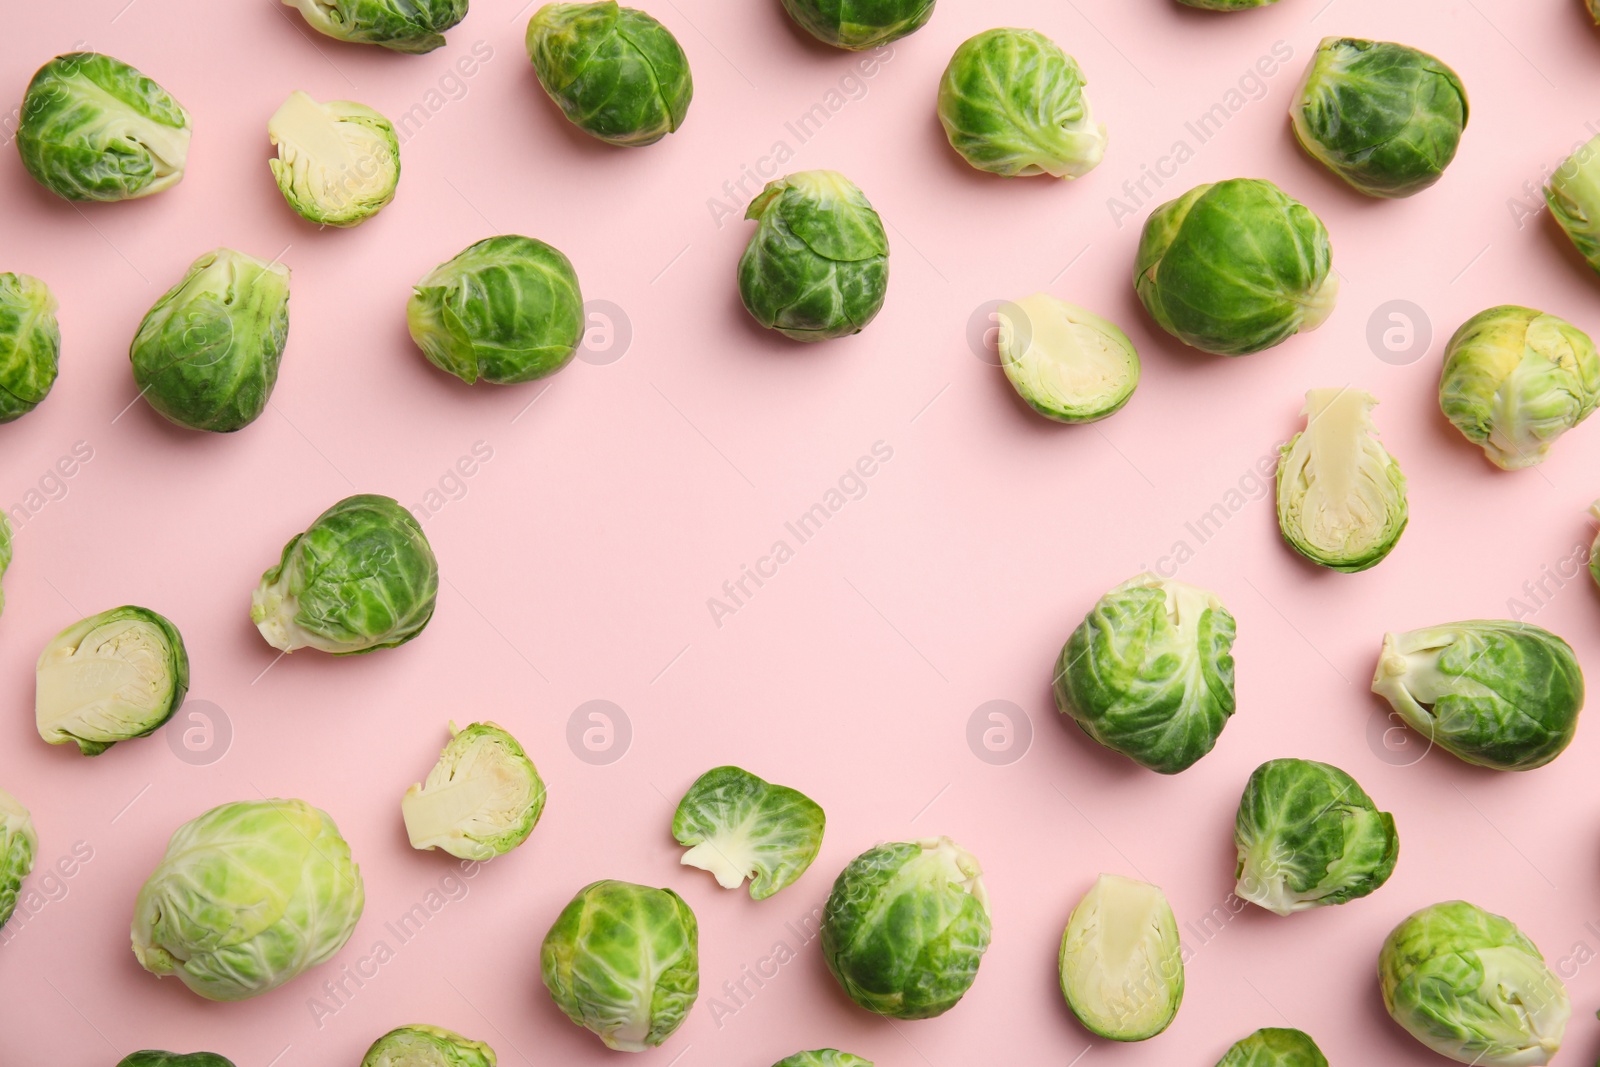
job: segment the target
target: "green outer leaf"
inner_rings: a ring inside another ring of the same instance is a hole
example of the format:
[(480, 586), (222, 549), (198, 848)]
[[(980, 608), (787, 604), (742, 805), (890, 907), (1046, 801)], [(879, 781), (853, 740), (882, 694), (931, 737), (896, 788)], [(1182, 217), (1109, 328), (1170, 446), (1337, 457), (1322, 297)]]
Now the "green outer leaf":
[[(12, 561), (13, 555), (13, 534), (9, 520), (3, 509), (0, 509), (0, 581), (3, 581), (4, 576)], [(3, 587), (0, 587), (0, 613), (3, 613), (5, 601)]]
[(60, 341), (56, 298), (43, 281), (25, 274), (0, 273), (0, 424), (11, 422), (32, 411), (49, 393), (58, 373)]
[[(277, 157), (268, 160), (269, 168), (286, 202), (299, 216), (315, 224), (349, 228), (368, 220), (393, 201), (401, 174), (400, 148), (394, 125), (378, 111), (356, 102), (339, 100), (318, 103), (305, 94), (300, 95), (325, 114), (343, 138), (365, 143), (371, 151), (342, 166), (343, 174), (328, 169), (328, 161), (299, 155), (295, 147), (271, 136), (273, 128), (269, 123), (269, 137), (277, 149)], [(328, 185), (355, 191), (344, 203), (327, 194)], [(377, 181), (375, 186), (362, 187), (362, 179)]]
[(32, 869), (38, 850), (37, 836), (29, 811), (10, 793), (0, 788), (0, 928), (4, 927), (13, 913), (19, 897), (22, 883)]
[(772, 1067), (874, 1067), (872, 1062), (861, 1057), (833, 1049), (823, 1049), (796, 1053), (778, 1062)]
[[(546, 804), (546, 787), (533, 762), (510, 732), (491, 722), (479, 722), (459, 731), (451, 723), (452, 737), (423, 784), (410, 786), (401, 805), (413, 848), (440, 848), (458, 858), (485, 862), (524, 843), (536, 825)], [(487, 805), (460, 811), (460, 793), (449, 802), (460, 817), (449, 840), (420, 844), (413, 830), (410, 805), (415, 797), (427, 797), (430, 791), (442, 791), (475, 778), (487, 779), (494, 784)], [(509, 811), (493, 806), (509, 795), (515, 798)]]
[(346, 42), (378, 45), (400, 53), (419, 54), (433, 51), (446, 43), (443, 34), (467, 16), (469, 0), (282, 0), (286, 5), (298, 9), (308, 24), (322, 34)]
[(491, 1047), (446, 1029), (427, 1025), (412, 1025), (398, 1028), (380, 1037), (366, 1052), (360, 1067), (496, 1067), (497, 1057)]
[(796, 23), (823, 42), (844, 49), (859, 51), (890, 43), (913, 33), (927, 23), (934, 11), (936, 0), (782, 0), (783, 6)]
[[(41, 738), (51, 744), (75, 743), (83, 756), (97, 756), (118, 742), (148, 736), (173, 716), (185, 699), (190, 679), (189, 661), (181, 634), (171, 621), (150, 609), (126, 604), (85, 618), (58, 633), (45, 647), (36, 664), (40, 677), (35, 717)], [(47, 689), (42, 679), (47, 671), (67, 663), (92, 674), (100, 663), (113, 660), (131, 662), (139, 669), (149, 690), (136, 695), (119, 692), (114, 699), (91, 706), (74, 707), (58, 718), (55, 708), (46, 708)], [(143, 643), (135, 644), (125, 638), (126, 631), (137, 628), (143, 635)], [(153, 664), (141, 656), (146, 651), (160, 658)]]
[(1328, 1061), (1310, 1036), (1300, 1030), (1284, 1028), (1262, 1028), (1235, 1043), (1218, 1063), (1216, 1067), (1328, 1067)]
[(1227, 12), (1246, 10), (1266, 6), (1278, 0), (1178, 0), (1178, 2), (1190, 7), (1216, 11)]
[(207, 1052), (183, 1054), (157, 1050), (145, 1050), (132, 1053), (120, 1060), (116, 1067), (235, 1067), (232, 1061), (218, 1054)]
[[(681, 862), (714, 872), (725, 888), (735, 888), (749, 876), (751, 899), (764, 900), (796, 881), (810, 867), (821, 847), (825, 826), (824, 809), (798, 790), (770, 783), (736, 766), (719, 766), (698, 777), (683, 797), (673, 817), (672, 832), (679, 845), (691, 848)], [(739, 879), (730, 886), (723, 876)]]

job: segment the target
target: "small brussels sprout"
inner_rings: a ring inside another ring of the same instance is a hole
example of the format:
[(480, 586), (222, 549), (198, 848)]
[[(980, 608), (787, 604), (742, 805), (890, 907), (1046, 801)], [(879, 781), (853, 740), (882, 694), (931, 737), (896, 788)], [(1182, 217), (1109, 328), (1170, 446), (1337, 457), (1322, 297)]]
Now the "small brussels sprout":
[(676, 808), (672, 829), (676, 842), (688, 848), (680, 863), (711, 872), (723, 888), (736, 889), (749, 877), (751, 899), (764, 900), (799, 879), (814, 861), (821, 847), (825, 824), (824, 809), (799, 791), (771, 783), (735, 766), (721, 766), (708, 771), (695, 781)]
[(1004, 373), (1023, 401), (1040, 414), (1063, 423), (1087, 423), (1106, 418), (1126, 405), (1140, 380), (1140, 362), (1132, 342), (1118, 326), (1084, 309), (1040, 292), (1019, 301), (1004, 303), (998, 311), (1000, 325), (998, 348)]
[(1370, 412), (1378, 401), (1368, 393), (1346, 387), (1338, 389), (1313, 389), (1306, 393), (1306, 428), (1281, 448), (1276, 476), (1276, 501), (1279, 530), (1288, 545), (1313, 563), (1341, 572), (1354, 573), (1376, 566), (1394, 549), (1409, 520), (1406, 480), (1398, 464), (1378, 440)]
[(1596, 136), (1569, 156), (1551, 175), (1544, 189), (1544, 196), (1553, 216), (1576, 248), (1593, 269), (1600, 273), (1600, 136)]
[(1310, 1036), (1299, 1030), (1284, 1028), (1264, 1028), (1256, 1031), (1233, 1045), (1216, 1067), (1328, 1067), (1328, 1061)]
[(561, 913), (541, 944), (541, 978), (557, 1006), (575, 1023), (595, 1033), (612, 1050), (638, 1052), (661, 1045), (682, 1025), (699, 992), (698, 926), (691, 908), (673, 891), (605, 879), (585, 886)]
[(446, 43), (444, 33), (462, 20), (468, 12), (469, 0), (283, 0), (283, 4), (297, 9), (312, 28), (329, 37), (346, 42), (377, 45), (400, 53), (419, 54), (433, 51)]
[(321, 225), (352, 227), (374, 216), (393, 199), (400, 176), (399, 144), (394, 127), (383, 115), (364, 105), (349, 101), (319, 103), (303, 91), (294, 91), (268, 122), (268, 135), (278, 154), (267, 162), (281, 192), (290, 207), (306, 220)]
[(345, 498), (320, 515), (306, 531), (286, 543), (279, 564), (265, 572), (252, 598), (251, 618), (269, 644), (287, 653), (308, 646), (341, 656), (400, 646), (420, 634), (432, 617), (437, 600), (438, 568), (432, 549), (416, 519), (393, 499), (368, 493)]
[(880, 844), (855, 858), (839, 875), (824, 908), (820, 938), (825, 963), (850, 999), (866, 1010), (892, 1018), (909, 1020), (937, 1017), (956, 1005), (972, 985), (992, 934), (989, 904), (977, 858), (949, 838)]
[(1235, 179), (1200, 186), (1154, 210), (1145, 223), (1137, 254), (1134, 277), (1138, 296), (1155, 322), (1187, 345), (1212, 353), (1237, 356), (1271, 348), (1299, 332), (1316, 330), (1335, 306), (1339, 283), (1332, 269), (1328, 234), (1318, 216), (1267, 180)]
[(39, 69), (28, 86), (19, 114), (15, 140), (24, 166), (39, 183), (65, 199), (76, 201), (118, 201), (151, 195), (176, 185), (183, 178), (190, 138), (190, 117), (183, 107), (158, 84), (118, 59), (94, 52), (75, 52), (55, 57)]
[(232, 1061), (218, 1054), (206, 1052), (183, 1054), (157, 1050), (146, 1050), (133, 1053), (119, 1061), (117, 1067), (235, 1067)]
[(519, 743), (506, 730), (491, 722), (471, 724), (463, 731), (450, 724), (452, 738), (424, 782), (410, 786), (400, 805), (411, 847), (424, 851), (439, 848), (456, 857), (481, 862), (509, 852), (527, 839), (541, 816), (546, 800), (545, 786), (535, 766)]
[(881, 311), (887, 290), (889, 245), (882, 221), (860, 189), (840, 173), (820, 170), (796, 173), (769, 183), (749, 207), (745, 217), (759, 224), (737, 267), (739, 287), (745, 307), (761, 325), (804, 343), (858, 334)]
[(1528, 623), (1495, 620), (1459, 622), (1385, 636), (1371, 690), (1385, 698), (1408, 725), (1433, 743), (1468, 763), (1499, 770), (1530, 770), (1552, 762), (1572, 741), (1585, 694), (1582, 673), (1570, 645), (1556, 635)]
[(148, 736), (172, 717), (184, 700), (189, 684), (189, 663), (182, 636), (167, 618), (142, 607), (122, 606), (91, 616), (63, 630), (46, 646), (38, 659), (36, 681), (36, 725), (41, 738), (51, 744), (75, 743), (83, 756), (96, 756), (118, 742)]
[(1191, 585), (1142, 574), (1107, 592), (1070, 636), (1059, 657), (1053, 687), (1057, 707), (1094, 740), (1152, 770), (1165, 774), (1180, 773), (1209, 752), (1235, 709), (1233, 643), (1236, 632), (1235, 620), (1215, 594)]
[(873, 1062), (861, 1057), (831, 1049), (824, 1049), (797, 1053), (780, 1061), (772, 1067), (874, 1067)]
[[(10, 523), (4, 511), (0, 508), (0, 581), (3, 581), (4, 576), (13, 558), (13, 537)], [(0, 613), (3, 613), (5, 601), (3, 587), (0, 587)]]
[(1107, 141), (1105, 126), (1095, 121), (1085, 90), (1086, 81), (1075, 59), (1042, 33), (1030, 29), (996, 28), (969, 39), (957, 49), (944, 72), (938, 92), (938, 115), (952, 147), (976, 169), (1009, 177), (1045, 174), (1064, 179), (1082, 177), (1102, 161)]
[(161, 977), (175, 974), (190, 990), (211, 1001), (240, 1001), (269, 991), (333, 957), (350, 938), (366, 901), (360, 872), (331, 817), (302, 800), (267, 799), (220, 805), (177, 829), (163, 858), (138, 893), (131, 933), (134, 954), (146, 971)]
[(412, 338), (431, 363), (471, 385), (480, 379), (497, 384), (523, 383), (550, 375), (565, 367), (576, 354), (586, 325), (578, 279), (568, 257), (544, 242), (522, 236), (504, 235), (478, 241), (419, 280), (407, 304), (407, 321)]
[(1115, 875), (1102, 874), (1072, 912), (1061, 942), (1059, 964), (1061, 987), (1068, 1006), (1087, 1030), (1106, 1039), (1126, 1042), (1147, 1040), (1167, 1029), (1179, 1011), (1184, 991), (1183, 956), (1175, 917), (1162, 891), (1154, 885)]
[(1561, 318), (1529, 308), (1507, 305), (1483, 310), (1458, 328), (1446, 348), (1438, 398), (1444, 415), (1471, 442), (1482, 447), (1488, 458), (1502, 469), (1515, 470), (1543, 462), (1555, 440), (1590, 416), (1600, 402), (1600, 356), (1589, 336)]
[(1329, 764), (1288, 757), (1265, 762), (1251, 774), (1239, 803), (1235, 826), (1237, 896), (1284, 916), (1316, 907), (1336, 905), (1371, 894), (1388, 880), (1397, 862), (1399, 841), (1392, 815), (1379, 809), (1351, 776)]
[(496, 1067), (497, 1057), (491, 1047), (446, 1029), (427, 1025), (412, 1025), (396, 1029), (380, 1037), (366, 1052), (360, 1067)]
[(1389, 934), (1380, 951), (1379, 972), (1383, 1001), (1391, 1017), (1421, 1043), (1442, 1056), (1483, 1067), (1521, 1067), (1548, 1064), (1559, 1049), (1571, 1010), (1567, 992), (1559, 978), (1549, 970), (1536, 946), (1510, 921), (1461, 900), (1427, 906), (1404, 920)]
[(841, 48), (856, 51), (874, 48), (902, 38), (921, 28), (932, 17), (936, 0), (782, 0), (783, 6), (796, 23), (822, 42)]
[(1178, 2), (1190, 7), (1216, 11), (1230, 12), (1251, 9), (1266, 6), (1278, 0), (1178, 0)]
[(183, 280), (162, 296), (146, 314), (129, 348), (134, 377), (148, 403), (170, 421), (191, 429), (223, 433), (236, 431), (252, 423), (265, 409), (276, 383), (288, 332), (289, 269), (280, 263), (263, 261), (231, 249), (219, 248), (200, 257), (190, 266)]
[(13, 913), (19, 897), (22, 883), (32, 869), (38, 849), (38, 840), (29, 811), (10, 793), (0, 788), (0, 928), (4, 927)]
[(533, 15), (526, 32), (526, 49), (541, 85), (572, 123), (603, 142), (624, 147), (640, 147), (653, 144), (682, 126), (693, 96), (693, 81), (688, 59), (674, 35), (654, 18), (640, 10), (620, 6), (613, 0), (582, 3), (547, 3)]
[(56, 298), (43, 281), (25, 274), (0, 273), (0, 424), (11, 422), (32, 411), (50, 392), (58, 373), (60, 341)]

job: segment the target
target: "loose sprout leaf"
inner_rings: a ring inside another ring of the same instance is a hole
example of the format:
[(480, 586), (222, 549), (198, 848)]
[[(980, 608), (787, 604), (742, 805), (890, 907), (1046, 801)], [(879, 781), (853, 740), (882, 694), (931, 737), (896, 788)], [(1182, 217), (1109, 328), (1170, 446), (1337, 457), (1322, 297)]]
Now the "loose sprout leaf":
[(491, 1047), (446, 1029), (425, 1025), (411, 1025), (396, 1029), (382, 1036), (369, 1048), (359, 1067), (496, 1067), (497, 1057)]
[(1118, 326), (1077, 306), (1040, 293), (1003, 305), (999, 310), (1000, 329), (998, 347), (1004, 373), (1024, 402), (1044, 416), (1064, 423), (1085, 423), (1105, 418), (1121, 409), (1129, 400), (1140, 379), (1140, 362), (1133, 344)]
[(277, 157), (267, 162), (288, 205), (304, 218), (320, 225), (352, 227), (373, 216), (394, 198), (400, 174), (399, 145), (394, 127), (382, 114), (361, 104), (344, 100), (319, 103), (302, 91), (295, 91), (268, 122), (269, 141), (277, 148)]
[(325, 35), (346, 42), (377, 45), (398, 52), (416, 54), (431, 52), (445, 44), (444, 32), (459, 23), (468, 12), (468, 0), (283, 0), (284, 4), (297, 9), (312, 28)]
[(409, 787), (400, 805), (411, 846), (419, 850), (440, 849), (461, 859), (487, 861), (522, 844), (531, 833), (544, 809), (546, 793), (543, 781), (522, 747), (508, 732), (494, 723), (477, 723), (457, 732), (452, 724), (452, 737), (425, 782)]
[(680, 862), (712, 873), (722, 887), (735, 890), (749, 877), (751, 898), (763, 900), (794, 882), (809, 868), (821, 847), (825, 823), (823, 809), (799, 791), (770, 783), (740, 768), (725, 765), (706, 772), (692, 785), (679, 804), (673, 820), (673, 834), (679, 844), (688, 847)]
[(175, 626), (163, 616), (142, 607), (123, 606), (83, 619), (59, 633), (45, 648), (38, 659), (36, 677), (36, 725), (41, 738), (51, 744), (75, 743), (84, 756), (98, 755), (117, 742), (149, 735), (171, 718), (182, 703), (189, 685), (189, 662), (182, 638)]
[(1236, 1042), (1218, 1063), (1216, 1067), (1328, 1067), (1328, 1061), (1310, 1036), (1299, 1030), (1283, 1028), (1263, 1028)]
[[(13, 421), (32, 411), (50, 392), (58, 373), (60, 341), (56, 298), (44, 282), (29, 275), (0, 273), (0, 424)], [(0, 558), (0, 573), (5, 568)]]
[(1062, 991), (1070, 1008), (1088, 1031), (1116, 1041), (1143, 1041), (1164, 1031), (1176, 1016), (1184, 991), (1183, 961), (1176, 920), (1165, 897), (1155, 885), (1103, 873), (1073, 911), (1062, 939), (1059, 962)]
[(0, 788), (0, 928), (3, 928), (12, 915), (19, 899), (22, 883), (32, 869), (38, 850), (38, 840), (29, 811), (11, 794)]
[(888, 44), (920, 29), (933, 15), (936, 0), (782, 0), (783, 6), (796, 23), (821, 41), (839, 48), (859, 51)]

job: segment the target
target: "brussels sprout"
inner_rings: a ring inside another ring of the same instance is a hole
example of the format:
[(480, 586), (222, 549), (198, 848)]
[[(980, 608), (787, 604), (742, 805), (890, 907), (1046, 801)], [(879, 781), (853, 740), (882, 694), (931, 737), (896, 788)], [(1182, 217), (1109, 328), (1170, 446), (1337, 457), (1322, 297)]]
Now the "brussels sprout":
[(50, 392), (58, 373), (60, 334), (56, 314), (58, 302), (43, 280), (24, 274), (0, 273), (0, 424), (13, 421), (32, 411)]
[(1116, 325), (1080, 307), (1039, 292), (1020, 301), (1004, 303), (998, 311), (1000, 327), (998, 347), (1002, 368), (1016, 391), (1028, 406), (1046, 417), (1065, 423), (1085, 423), (1101, 420), (1121, 409), (1130, 399), (1141, 377), (1138, 355), (1127, 335)]
[(1398, 464), (1379, 441), (1370, 414), (1377, 401), (1372, 395), (1348, 387), (1339, 389), (1313, 389), (1306, 393), (1306, 429), (1281, 447), (1276, 477), (1276, 500), (1279, 529), (1287, 544), (1311, 562), (1345, 573), (1361, 572), (1378, 564), (1394, 549), (1409, 520), (1406, 480)]
[(674, 35), (658, 21), (643, 11), (619, 6), (614, 0), (588, 3), (548, 3), (531, 18), (526, 35), (526, 49), (541, 85), (572, 123), (598, 139), (617, 146), (640, 147), (653, 144), (682, 126), (694, 93), (689, 61)]
[(1585, 694), (1582, 673), (1570, 645), (1555, 635), (1532, 624), (1497, 620), (1454, 623), (1385, 636), (1371, 690), (1385, 698), (1408, 725), (1435, 744), (1468, 763), (1499, 770), (1529, 770), (1552, 762), (1572, 741)]
[(772, 1067), (874, 1067), (872, 1062), (861, 1057), (831, 1049), (824, 1049), (797, 1053), (780, 1061)]
[(365, 897), (359, 870), (331, 817), (302, 800), (273, 799), (225, 804), (198, 817), (176, 830), (163, 858), (137, 895), (131, 945), (140, 965), (159, 978), (175, 974), (191, 991), (211, 1001), (238, 1001), (264, 993), (333, 957), (349, 938), (361, 914)]
[(1600, 273), (1600, 135), (1574, 151), (1551, 175), (1544, 189), (1544, 196), (1553, 216), (1576, 248), (1593, 269)]
[(38, 841), (29, 811), (11, 794), (0, 788), (0, 928), (4, 927), (12, 915), (18, 900), (22, 883), (32, 869), (38, 849)]
[(584, 887), (561, 913), (543, 941), (540, 958), (542, 979), (557, 1006), (575, 1023), (595, 1033), (610, 1049), (637, 1052), (661, 1045), (682, 1025), (699, 992), (698, 926), (692, 910), (674, 891), (605, 879)]
[(1565, 986), (1547, 967), (1537, 948), (1512, 922), (1461, 900), (1427, 906), (1401, 922), (1384, 941), (1378, 965), (1382, 997), (1391, 1017), (1421, 1043), (1441, 1055), (1480, 1067), (1544, 1065), (1558, 1052), (1571, 1008)]
[(462, 730), (450, 723), (452, 737), (424, 783), (410, 786), (400, 805), (411, 847), (421, 850), (441, 849), (461, 859), (486, 861), (509, 852), (527, 839), (541, 816), (546, 800), (545, 786), (532, 760), (509, 733), (494, 723), (475, 723)]
[[(1589, 560), (1589, 571), (1596, 584), (1600, 586), (1600, 533), (1597, 534), (1591, 545)], [(6, 543), (9, 537), (9, 533), (4, 524), (4, 516), (0, 513), (0, 576), (4, 573), (5, 563), (9, 555)], [(1590, 515), (1600, 525), (1600, 501), (1596, 501), (1589, 510)], [(0, 608), (3, 608), (3, 593), (0, 593)]]
[(938, 92), (938, 115), (952, 147), (977, 169), (1009, 177), (1047, 174), (1064, 180), (1083, 176), (1100, 163), (1107, 141), (1105, 127), (1095, 121), (1085, 90), (1086, 81), (1076, 61), (1045, 35), (1030, 29), (996, 28), (969, 39), (957, 49), (943, 75)]
[(1059, 657), (1053, 687), (1057, 707), (1094, 740), (1161, 774), (1182, 772), (1209, 752), (1235, 709), (1233, 645), (1236, 623), (1215, 593), (1145, 573), (1107, 592), (1069, 637)]
[(1183, 4), (1191, 7), (1217, 11), (1230, 12), (1262, 7), (1278, 1), (1276, 0), (1177, 0)]
[(1482, 447), (1489, 459), (1503, 469), (1516, 470), (1542, 462), (1556, 439), (1586, 419), (1600, 403), (1600, 356), (1588, 335), (1561, 318), (1529, 308), (1507, 305), (1479, 312), (1460, 327), (1447, 345), (1439, 388), (1439, 403), (1444, 414), (1468, 440)]
[(368, 1050), (359, 1067), (496, 1067), (498, 1057), (489, 1046), (445, 1029), (426, 1025), (412, 1025), (396, 1029), (379, 1038)]
[(859, 1006), (883, 1016), (907, 1020), (937, 1017), (956, 1005), (972, 985), (992, 934), (989, 904), (977, 858), (949, 838), (881, 844), (856, 857), (838, 876), (824, 909), (820, 934), (823, 958), (847, 995)]
[(1317, 329), (1335, 306), (1339, 283), (1333, 269), (1327, 231), (1314, 213), (1267, 180), (1235, 179), (1200, 186), (1154, 210), (1146, 222), (1137, 253), (1134, 279), (1140, 300), (1156, 323), (1187, 345), (1220, 355), (1242, 355), (1273, 347), (1297, 333)]
[(231, 249), (219, 248), (196, 259), (182, 280), (157, 301), (144, 318), (129, 348), (134, 377), (148, 403), (171, 422), (192, 429), (223, 433), (236, 431), (252, 423), (264, 410), (274, 389), (288, 331), (289, 269), (280, 263), (263, 261)]
[(432, 364), (471, 385), (480, 379), (497, 384), (521, 383), (548, 376), (565, 367), (575, 356), (586, 325), (577, 275), (566, 255), (544, 242), (514, 234), (480, 240), (432, 271), (417, 284), (407, 306), (407, 321), (413, 340)]
[(1592, 19), (1600, 26), (1600, 0), (1585, 0), (1585, 5)]
[(377, 495), (358, 495), (343, 499), (319, 516), (309, 529), (288, 541), (278, 564), (265, 572), (252, 598), (251, 618), (269, 644), (288, 653), (307, 646), (340, 656), (399, 646), (419, 635), (432, 617), (438, 593), (438, 565), (423, 530), (412, 515), (393, 499)]
[(1299, 1030), (1284, 1028), (1262, 1028), (1234, 1044), (1216, 1067), (1328, 1067), (1328, 1061), (1310, 1036)]
[(446, 43), (443, 33), (459, 23), (467, 14), (469, 0), (282, 0), (286, 5), (297, 9), (312, 28), (325, 35), (346, 42), (377, 45), (401, 53), (419, 54), (433, 51)]
[(712, 873), (722, 888), (736, 889), (750, 877), (750, 897), (756, 900), (766, 899), (799, 879), (814, 861), (821, 846), (825, 824), (824, 809), (799, 791), (770, 783), (736, 766), (721, 766), (706, 772), (691, 786), (676, 809), (672, 829), (676, 841), (688, 849), (680, 862)]
[(931, 18), (937, 0), (782, 0), (783, 6), (796, 23), (822, 42), (844, 49), (859, 51), (890, 43), (917, 31)]
[(758, 222), (758, 228), (741, 258), (738, 269), (739, 288), (745, 307), (761, 325), (804, 343), (858, 334), (882, 309), (888, 281), (888, 241), (881, 219), (859, 188), (841, 174), (831, 171), (806, 171), (770, 182), (747, 209), (746, 218)]
[(278, 154), (267, 162), (279, 188), (290, 207), (309, 222), (351, 228), (376, 214), (393, 199), (400, 176), (399, 145), (394, 127), (383, 115), (364, 105), (349, 101), (319, 103), (303, 91), (294, 91), (268, 122), (268, 135)]
[(124, 62), (96, 52), (76, 52), (57, 56), (40, 68), (29, 84), (19, 114), (16, 141), (24, 167), (41, 184), (63, 198), (76, 201), (118, 201), (151, 195), (176, 185), (183, 178), (190, 138), (190, 117), (183, 107), (160, 86)]
[(173, 716), (183, 701), (189, 685), (189, 663), (182, 636), (167, 618), (142, 607), (123, 606), (90, 616), (60, 632), (45, 648), (37, 661), (36, 724), (41, 738), (51, 744), (75, 743), (83, 756), (96, 756), (118, 742), (148, 736)]
[[(0, 580), (2, 580), (13, 558), (13, 536), (9, 521), (4, 511), (0, 509)], [(3, 613), (5, 601), (3, 587), (0, 587), (0, 613)]]
[(235, 1067), (233, 1062), (218, 1054), (203, 1052), (184, 1054), (155, 1050), (146, 1050), (133, 1053), (118, 1062), (117, 1067)]
[(1150, 884), (1115, 875), (1102, 874), (1072, 912), (1062, 939), (1059, 961), (1061, 987), (1068, 1005), (1086, 1029), (1101, 1037), (1126, 1042), (1146, 1040), (1164, 1031), (1177, 1015), (1184, 992), (1183, 958), (1175, 916), (1161, 890)]
[(1371, 894), (1388, 880), (1397, 862), (1399, 842), (1392, 814), (1381, 812), (1351, 776), (1329, 764), (1286, 757), (1265, 762), (1251, 774), (1240, 801), (1235, 826), (1237, 895), (1279, 915), (1347, 902)]

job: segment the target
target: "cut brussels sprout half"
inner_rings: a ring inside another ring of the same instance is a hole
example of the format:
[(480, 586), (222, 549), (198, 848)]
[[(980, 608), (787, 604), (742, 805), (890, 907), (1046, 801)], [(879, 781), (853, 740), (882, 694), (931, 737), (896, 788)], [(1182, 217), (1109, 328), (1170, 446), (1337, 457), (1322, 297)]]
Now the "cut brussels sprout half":
[(189, 685), (189, 660), (178, 629), (165, 617), (142, 607), (122, 606), (85, 618), (62, 631), (45, 648), (38, 659), (36, 679), (36, 724), (41, 738), (51, 744), (75, 743), (84, 756), (96, 756), (118, 742), (149, 735), (171, 718), (183, 701)]
[(0, 788), (0, 929), (6, 925), (14, 911), (20, 895), (21, 885), (32, 869), (38, 850), (37, 836), (29, 811), (10, 793)]
[(491, 1047), (446, 1029), (427, 1025), (410, 1025), (393, 1030), (379, 1038), (366, 1053), (359, 1067), (496, 1067), (497, 1057)]
[(1002, 369), (1022, 400), (1040, 414), (1063, 423), (1091, 423), (1115, 413), (1129, 401), (1141, 377), (1138, 355), (1127, 335), (1116, 325), (1080, 307), (1040, 293), (1000, 306), (998, 346)]
[(421, 850), (439, 849), (464, 860), (486, 861), (508, 852), (527, 840), (542, 813), (546, 799), (545, 786), (532, 760), (509, 733), (494, 723), (475, 723), (462, 730), (450, 723), (452, 737), (425, 782), (409, 786), (400, 805), (411, 847)]
[(146, 1050), (133, 1053), (119, 1061), (116, 1067), (235, 1067), (232, 1061), (218, 1054), (203, 1052), (184, 1054), (158, 1050)]
[(376, 214), (393, 199), (400, 176), (399, 145), (394, 127), (383, 115), (364, 105), (349, 101), (319, 103), (303, 91), (294, 91), (268, 122), (268, 136), (278, 155), (267, 162), (282, 194), (291, 208), (311, 223), (351, 228)]
[(419, 54), (433, 51), (446, 43), (443, 34), (467, 16), (469, 0), (283, 0), (284, 4), (298, 10), (313, 29), (331, 38), (352, 43), (377, 45), (401, 53)]
[(56, 297), (42, 280), (25, 274), (0, 273), (0, 424), (13, 421), (32, 411), (50, 392), (58, 373), (60, 342)]
[(1328, 1067), (1328, 1061), (1310, 1036), (1300, 1030), (1284, 1028), (1263, 1028), (1236, 1042), (1218, 1063), (1216, 1067)]
[(714, 767), (696, 780), (682, 799), (675, 812), (672, 829), (678, 843), (688, 848), (680, 863), (710, 872), (724, 889), (737, 889), (749, 877), (751, 899), (766, 899), (797, 880), (810, 866), (821, 847), (825, 824), (824, 810), (798, 790), (770, 783), (736, 766)]
[(1125, 1042), (1146, 1040), (1166, 1030), (1177, 1014), (1184, 992), (1183, 958), (1175, 916), (1159, 887), (1117, 875), (1102, 874), (1072, 912), (1062, 939), (1059, 962), (1061, 986), (1066, 1001), (1084, 1027), (1098, 1036)]
[(858, 1056), (832, 1049), (824, 1049), (797, 1053), (780, 1061), (772, 1067), (874, 1067), (873, 1062)]
[(1555, 219), (1577, 250), (1595, 271), (1600, 272), (1600, 136), (1596, 136), (1574, 152), (1551, 174), (1544, 189), (1544, 197)]
[(5, 602), (3, 579), (13, 559), (13, 535), (9, 520), (3, 509), (0, 509), (0, 614), (3, 614)]
[(841, 48), (858, 51), (877, 47), (902, 38), (921, 28), (932, 17), (936, 0), (782, 0), (783, 6), (796, 23), (822, 42)]

